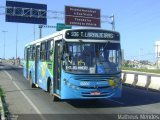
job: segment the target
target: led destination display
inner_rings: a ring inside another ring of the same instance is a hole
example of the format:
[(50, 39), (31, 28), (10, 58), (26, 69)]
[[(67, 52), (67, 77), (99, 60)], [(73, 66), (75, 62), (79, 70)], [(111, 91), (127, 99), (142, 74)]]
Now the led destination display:
[(88, 39), (103, 40), (119, 40), (120, 38), (120, 37), (119, 33), (110, 31), (100, 30), (68, 30), (66, 33), (66, 39)]

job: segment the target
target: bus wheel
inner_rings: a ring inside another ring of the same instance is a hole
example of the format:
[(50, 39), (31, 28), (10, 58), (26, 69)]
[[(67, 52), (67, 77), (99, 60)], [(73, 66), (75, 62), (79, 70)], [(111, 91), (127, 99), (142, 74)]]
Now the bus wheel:
[(52, 83), (49, 79), (48, 86), (48, 91), (50, 94), (51, 95), (54, 93), (52, 92), (53, 88)]
[(60, 101), (60, 100), (57, 96), (53, 95), (53, 101), (56, 102)]
[(31, 88), (32, 88), (36, 87), (34, 86), (31, 74), (30, 72), (29, 79), (29, 80)]

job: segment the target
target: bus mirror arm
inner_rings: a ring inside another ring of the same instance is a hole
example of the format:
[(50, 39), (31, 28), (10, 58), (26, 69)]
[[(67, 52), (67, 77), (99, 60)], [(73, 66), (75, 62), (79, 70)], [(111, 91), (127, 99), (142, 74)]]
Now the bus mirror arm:
[(62, 62), (64, 59), (64, 55), (65, 54), (61, 53), (61, 58)]
[(69, 55), (69, 61), (73, 60), (72, 59), (71, 55)]

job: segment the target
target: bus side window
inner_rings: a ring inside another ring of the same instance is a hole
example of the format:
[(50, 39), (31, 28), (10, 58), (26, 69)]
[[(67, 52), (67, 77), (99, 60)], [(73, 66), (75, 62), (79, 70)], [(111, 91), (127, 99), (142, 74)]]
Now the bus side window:
[(35, 45), (33, 45), (32, 48), (31, 55), (31, 59), (34, 60), (35, 60)]
[(31, 60), (31, 49), (32, 51), (31, 47), (29, 48), (28, 49), (28, 60)]
[(50, 56), (52, 55), (51, 46), (51, 41), (47, 41), (46, 48), (46, 59), (47, 61), (51, 61)]
[(53, 61), (54, 57), (54, 52), (53, 47), (54, 49), (54, 42), (52, 38), (51, 44), (50, 53), (51, 53), (50, 56), (50, 60)]
[(40, 59), (41, 61), (45, 61), (46, 59), (46, 43), (44, 41), (42, 44), (41, 42), (40, 55)]
[(53, 41), (49, 40), (51, 41), (47, 41), (46, 52), (46, 58), (47, 56), (46, 60), (48, 61), (52, 61), (53, 59), (52, 60), (53, 52)]

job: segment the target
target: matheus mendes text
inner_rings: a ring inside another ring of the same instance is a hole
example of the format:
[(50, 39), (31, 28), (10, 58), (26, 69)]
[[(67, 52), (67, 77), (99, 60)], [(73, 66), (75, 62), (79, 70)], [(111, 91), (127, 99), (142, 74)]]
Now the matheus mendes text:
[(158, 114), (118, 114), (118, 120), (160, 120), (160, 115)]

